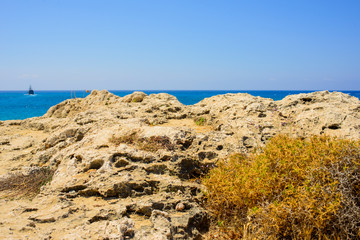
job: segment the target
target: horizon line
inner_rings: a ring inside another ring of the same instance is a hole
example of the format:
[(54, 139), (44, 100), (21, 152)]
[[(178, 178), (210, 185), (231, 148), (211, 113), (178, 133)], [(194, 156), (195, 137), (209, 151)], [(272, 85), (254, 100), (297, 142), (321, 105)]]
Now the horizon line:
[[(38, 91), (91, 91), (96, 90), (100, 91), (104, 90), (109, 91), (360, 91), (360, 89), (355, 90), (343, 89), (309, 89), (311, 90), (301, 89), (292, 90), (290, 89), (282, 89), (278, 90), (274, 89), (264, 90), (265, 89), (260, 90), (252, 89), (247, 89), (243, 90), (237, 89), (221, 89), (217, 90), (201, 89), (196, 89), (188, 90), (180, 89), (176, 90), (172, 89), (126, 89), (122, 90), (116, 89), (77, 89), (76, 90), (66, 89), (57, 90), (53, 89), (53, 90), (48, 89), (46, 90), (35, 90)], [(0, 90), (0, 92), (13, 91), (27, 91), (29, 90), (25, 90), (21, 89), (22, 90)]]

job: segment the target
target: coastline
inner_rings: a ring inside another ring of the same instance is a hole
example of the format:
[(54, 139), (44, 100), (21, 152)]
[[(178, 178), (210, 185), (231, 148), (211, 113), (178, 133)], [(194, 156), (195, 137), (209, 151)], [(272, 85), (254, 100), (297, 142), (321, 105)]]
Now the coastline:
[[(87, 98), (69, 99), (51, 107), (44, 116), (20, 120), (0, 121), (0, 179), (6, 179), (12, 174), (23, 173), (29, 176), (46, 168), (55, 170), (52, 178), (31, 201), (13, 196), (10, 191), (0, 191), (0, 218), (4, 219), (0, 225), (0, 230), (5, 236), (39, 238), (71, 238), (77, 236), (94, 238), (131, 235), (136, 239), (153, 239), (169, 236), (174, 238), (197, 239), (208, 232), (211, 218), (201, 204), (203, 197), (203, 187), (196, 179), (204, 175), (210, 166), (234, 153), (247, 153), (262, 146), (275, 135), (280, 134), (305, 138), (312, 135), (327, 135), (350, 139), (359, 139), (360, 99), (343, 93), (323, 91), (304, 94), (290, 95), (279, 101), (254, 96), (244, 93), (219, 95), (204, 99), (193, 105), (184, 105), (174, 96), (164, 93), (149, 95), (139, 92), (120, 97), (104, 90), (92, 92)], [(117, 228), (126, 229), (123, 233)]]
[[(21, 120), (32, 117), (39, 117), (45, 114), (49, 108), (72, 97), (71, 91), (36, 91), (37, 96), (32, 96), (26, 95), (24, 91), (0, 91), (0, 109), (3, 109), (0, 113), (0, 121), (21, 119)], [(304, 93), (310, 93), (317, 90), (300, 90), (298, 91), (282, 90), (204, 90), (150, 90), (148, 91), (141, 91), (147, 94), (168, 93), (174, 96), (182, 103), (186, 105), (193, 105), (206, 98), (218, 95), (222, 95), (228, 93), (248, 93), (255, 96), (270, 98), (276, 101), (284, 98), (289, 95)], [(110, 90), (110, 92), (120, 97), (123, 97), (134, 92), (133, 90)], [(360, 91), (349, 91), (347, 90), (343, 93), (350, 93), (350, 95), (360, 98)], [(76, 91), (76, 96), (80, 98), (86, 97), (89, 94), (83, 91)]]

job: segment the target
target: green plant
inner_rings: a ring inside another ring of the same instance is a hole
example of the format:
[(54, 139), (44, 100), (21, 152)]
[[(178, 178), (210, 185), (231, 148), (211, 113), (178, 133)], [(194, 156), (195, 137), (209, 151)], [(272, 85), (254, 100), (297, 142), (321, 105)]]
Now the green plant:
[(203, 117), (201, 117), (194, 120), (194, 121), (196, 125), (201, 126), (205, 125), (206, 121), (207, 120)]
[(229, 229), (228, 237), (232, 236), (243, 237), (250, 234), (259, 239), (287, 239), (340, 238), (359, 238), (360, 220), (360, 152), (360, 141), (353, 141), (334, 138), (326, 136), (313, 136), (307, 140), (280, 135), (271, 139), (261, 153), (255, 153), (250, 155), (236, 154), (225, 160), (219, 162), (217, 167), (211, 170), (209, 175), (202, 180), (207, 189), (206, 195), (208, 207), (217, 221), (224, 221), (224, 225)]

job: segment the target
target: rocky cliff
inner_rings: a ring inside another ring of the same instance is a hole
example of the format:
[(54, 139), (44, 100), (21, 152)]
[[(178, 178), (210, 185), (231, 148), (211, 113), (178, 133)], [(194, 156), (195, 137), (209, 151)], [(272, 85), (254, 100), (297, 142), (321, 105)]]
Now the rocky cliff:
[[(218, 160), (236, 152), (249, 152), (264, 145), (269, 138), (280, 133), (303, 137), (315, 134), (333, 135), (345, 138), (360, 139), (360, 100), (339, 92), (316, 92), (308, 94), (291, 95), (280, 101), (257, 97), (246, 94), (228, 94), (211, 97), (191, 106), (182, 105), (174, 96), (166, 94), (146, 94), (139, 92), (120, 98), (104, 90), (92, 92), (87, 98), (67, 100), (49, 109), (45, 116), (18, 121), (0, 121), (0, 233), (6, 239), (200, 239), (208, 230), (210, 222), (209, 215), (202, 206), (203, 190), (199, 177), (203, 176)], [(26, 178), (35, 183), (36, 177), (45, 170), (55, 170), (50, 181), (41, 187), (39, 195), (29, 197), (26, 187)]]

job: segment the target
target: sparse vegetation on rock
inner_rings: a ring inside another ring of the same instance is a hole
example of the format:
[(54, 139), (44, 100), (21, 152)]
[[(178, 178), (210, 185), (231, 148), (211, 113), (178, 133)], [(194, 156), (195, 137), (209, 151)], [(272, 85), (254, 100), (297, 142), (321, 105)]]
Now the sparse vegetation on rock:
[(19, 172), (15, 173), (11, 173), (10, 175), (0, 179), (0, 191), (6, 191), (6, 198), (13, 198), (17, 199), (23, 197), (32, 198), (40, 192), (40, 188), (44, 185), (50, 182), (52, 178), (54, 173), (53, 169), (46, 167), (41, 168), (36, 168), (31, 170), (27, 173), (23, 173)]
[(195, 125), (201, 126), (205, 125), (206, 121), (207, 120), (203, 117), (201, 117), (196, 119), (193, 121), (197, 124)]
[[(24, 120), (0, 121), (0, 178), (2, 182), (0, 192), (0, 230), (2, 238), (25, 239), (116, 239), (122, 238), (143, 239), (203, 239), (208, 233), (210, 224), (209, 211), (203, 206), (204, 187), (199, 179), (215, 166), (220, 159), (227, 159), (236, 152), (241, 154), (230, 158), (227, 164), (243, 159), (243, 170), (246, 166), (253, 177), (257, 175), (246, 155), (266, 145), (274, 136), (283, 133), (298, 139), (316, 135), (337, 136), (341, 139), (360, 139), (360, 103), (358, 99), (342, 93), (319, 92), (289, 96), (279, 102), (246, 94), (228, 94), (211, 97), (191, 106), (182, 105), (175, 97), (165, 93), (148, 95), (138, 92), (120, 98), (106, 91), (94, 91), (85, 98), (70, 99), (50, 108), (44, 116)], [(254, 202), (241, 203), (254, 211), (252, 228), (245, 232), (266, 234), (271, 227), (282, 226), (286, 230), (278, 230), (287, 236), (293, 236), (287, 229), (287, 222), (269, 222), (269, 228), (259, 231), (259, 226), (275, 208), (284, 219), (288, 213), (280, 207), (297, 203), (291, 199), (302, 196), (315, 206), (317, 202), (304, 192), (297, 191), (290, 196), (290, 186), (299, 187), (292, 178), (296, 172), (291, 172), (291, 165), (283, 163), (282, 168), (293, 174), (286, 178), (287, 195), (280, 195), (281, 183), (264, 170), (261, 163), (256, 166), (275, 184), (271, 187), (256, 185), (256, 181), (244, 181), (242, 191), (249, 187), (254, 188), (245, 199)], [(232, 216), (248, 216), (248, 208), (243, 215), (231, 203), (236, 195), (231, 195), (223, 210), (231, 212)], [(48, 169), (56, 172), (52, 175), (37, 175), (28, 169)], [(331, 206), (324, 205), (324, 209), (336, 209), (336, 195), (329, 194)], [(220, 214), (216, 225), (226, 229), (229, 225), (226, 218), (222, 219)], [(287, 196), (281, 204), (275, 206), (271, 196)], [(308, 164), (313, 167), (314, 179), (318, 176), (326, 176), (325, 171), (315, 171), (315, 165)], [(343, 208), (346, 214), (337, 214), (343, 217), (342, 223), (354, 217)], [(229, 171), (221, 180), (229, 181), (235, 176)], [(257, 199), (262, 196), (268, 196), (268, 206)], [(345, 227), (339, 233), (345, 235), (345, 231), (353, 234), (353, 228)], [(319, 208), (325, 219), (330, 217)], [(316, 237), (319, 231), (315, 229), (311, 232)], [(352, 196), (344, 190), (342, 196)], [(305, 216), (307, 222), (313, 218)], [(300, 223), (291, 226), (301, 227)], [(32, 200), (27, 199), (30, 193)], [(321, 218), (317, 223), (323, 223)]]
[(118, 145), (122, 143), (129, 144), (133, 144), (138, 148), (145, 151), (155, 152), (160, 149), (173, 150), (174, 150), (175, 146), (175, 145), (171, 143), (169, 137), (165, 136), (152, 136), (147, 138), (141, 137), (139, 137), (137, 133), (133, 133), (131, 134), (118, 137), (112, 136), (109, 140), (109, 142), (114, 143), (112, 144)]

